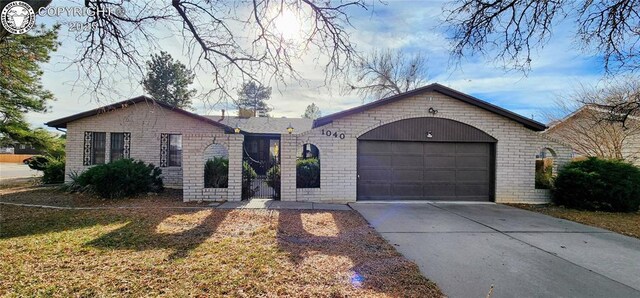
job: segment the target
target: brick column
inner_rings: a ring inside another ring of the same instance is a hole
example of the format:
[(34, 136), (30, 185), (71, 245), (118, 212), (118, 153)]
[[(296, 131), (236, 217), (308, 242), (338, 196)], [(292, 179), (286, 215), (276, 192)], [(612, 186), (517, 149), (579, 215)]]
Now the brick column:
[(228, 193), (227, 200), (232, 201), (240, 201), (242, 194), (242, 169), (243, 147), (244, 135), (240, 134), (229, 134), (228, 138), (229, 169), (228, 170)]
[(280, 168), (281, 174), (281, 195), (280, 199), (283, 201), (297, 201), (296, 186), (296, 173), (297, 135), (283, 134), (281, 136), (280, 154), (281, 156)]

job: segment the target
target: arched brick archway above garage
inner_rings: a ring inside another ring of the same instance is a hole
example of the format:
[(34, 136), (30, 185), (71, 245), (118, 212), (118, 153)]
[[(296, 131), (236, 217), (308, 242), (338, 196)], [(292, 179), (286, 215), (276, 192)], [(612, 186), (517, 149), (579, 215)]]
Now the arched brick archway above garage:
[(400, 120), (379, 126), (361, 135), (358, 139), (358, 179), (357, 192), (358, 200), (449, 200), (472, 201), (489, 201), (493, 199), (495, 186), (495, 147), (496, 139), (479, 129), (464, 123), (444, 118), (427, 117)]
[(375, 140), (398, 141), (419, 141), (442, 142), (476, 142), (495, 143), (497, 140), (483, 131), (477, 128), (467, 124), (446, 118), (432, 117), (418, 117), (400, 120), (385, 124), (372, 129), (358, 137), (358, 140)]

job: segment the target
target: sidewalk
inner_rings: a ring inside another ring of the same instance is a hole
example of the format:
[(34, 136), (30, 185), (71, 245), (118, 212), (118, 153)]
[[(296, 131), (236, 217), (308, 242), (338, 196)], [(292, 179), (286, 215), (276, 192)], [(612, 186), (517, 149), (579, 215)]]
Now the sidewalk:
[(222, 203), (213, 203), (209, 205), (219, 209), (258, 209), (281, 210), (285, 209), (292, 210), (323, 210), (346, 211), (352, 210), (348, 205), (344, 204), (313, 203), (311, 202), (294, 202), (280, 201), (268, 199), (254, 199), (246, 201), (230, 201)]

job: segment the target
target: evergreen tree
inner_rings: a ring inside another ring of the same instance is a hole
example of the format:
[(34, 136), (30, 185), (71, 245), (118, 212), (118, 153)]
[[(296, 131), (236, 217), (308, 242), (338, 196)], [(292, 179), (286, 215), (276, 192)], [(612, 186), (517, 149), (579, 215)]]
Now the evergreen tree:
[(0, 144), (7, 145), (18, 143), (30, 144), (39, 149), (46, 149), (51, 138), (51, 134), (42, 129), (32, 130), (24, 115), (29, 112), (47, 112), (47, 102), (54, 99), (53, 94), (44, 88), (41, 81), (42, 71), (40, 65), (49, 61), (51, 52), (56, 51), (59, 45), (57, 38), (59, 26), (54, 26), (51, 30), (42, 26), (36, 28), (29, 34), (18, 34), (6, 36), (0, 46)]
[(262, 86), (253, 81), (243, 83), (238, 94), (238, 100), (235, 101), (235, 103), (239, 109), (245, 109), (252, 110), (255, 116), (268, 116), (268, 112), (272, 109), (266, 104), (266, 100), (269, 100), (271, 95), (272, 89), (271, 87)]
[(303, 118), (314, 119), (314, 120), (320, 117), (321, 117), (321, 112), (319, 108), (314, 104), (316, 103), (311, 103), (313, 104), (308, 105), (306, 109), (304, 114), (302, 116)]
[(193, 82), (195, 76), (192, 71), (179, 61), (175, 60), (166, 52), (162, 51), (159, 55), (152, 55), (151, 61), (147, 61), (147, 67), (148, 71), (146, 77), (142, 82), (145, 91), (157, 101), (163, 102), (179, 108), (190, 109), (192, 104), (191, 98), (195, 95), (196, 90), (188, 88)]

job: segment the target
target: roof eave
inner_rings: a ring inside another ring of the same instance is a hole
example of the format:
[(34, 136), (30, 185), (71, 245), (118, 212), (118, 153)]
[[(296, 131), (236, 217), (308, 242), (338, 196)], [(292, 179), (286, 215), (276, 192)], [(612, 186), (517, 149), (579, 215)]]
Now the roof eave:
[(47, 122), (44, 124), (50, 127), (57, 128), (66, 128), (68, 123), (88, 117), (97, 115), (105, 112), (123, 108), (129, 104), (135, 104), (144, 101), (159, 105), (164, 108), (187, 116), (222, 128), (226, 132), (230, 133), (234, 132), (234, 129), (226, 125), (213, 120), (187, 111), (153, 99), (146, 96), (139, 96), (136, 97), (98, 108), (76, 114)]

